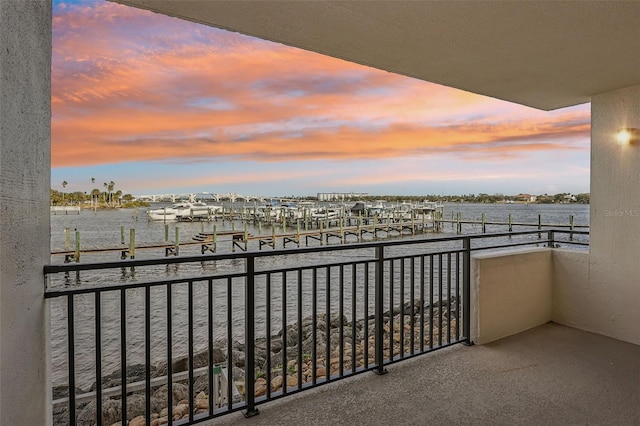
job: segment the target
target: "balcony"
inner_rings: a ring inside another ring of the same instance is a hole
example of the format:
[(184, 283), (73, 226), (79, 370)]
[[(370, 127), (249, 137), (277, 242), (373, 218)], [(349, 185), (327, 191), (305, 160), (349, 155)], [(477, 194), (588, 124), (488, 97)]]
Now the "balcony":
[[(488, 422), (501, 413), (503, 423), (528, 423), (537, 413), (556, 422), (572, 417), (570, 408), (586, 416), (587, 408), (604, 414), (638, 396), (638, 346), (548, 322), (572, 323), (581, 317), (567, 308), (576, 297), (586, 251), (574, 249), (588, 244), (587, 233), (574, 231), (529, 231), (479, 235), (365, 243), (293, 250), (91, 264), (45, 266), (52, 317), (54, 389), (53, 411), (56, 424), (110, 425), (131, 420), (131, 424), (195, 424), (221, 417), (221, 422), (230, 422), (241, 409), (247, 417), (258, 414), (258, 406), (265, 406), (257, 422), (298, 424), (294, 416), (350, 423), (368, 414), (373, 419), (404, 419), (410, 424), (438, 412), (438, 423)], [(592, 382), (606, 389), (615, 402), (599, 403), (601, 392), (584, 388)], [(622, 423), (637, 418), (637, 409), (614, 409)], [(548, 410), (548, 400), (563, 409), (561, 415)], [(471, 341), (487, 345), (466, 347), (457, 344)], [(326, 397), (326, 407), (317, 401)]]
[(566, 425), (577, 424), (612, 425), (638, 425), (640, 420), (640, 347), (603, 336), (552, 323), (548, 323), (518, 334), (484, 345), (450, 347), (423, 357), (419, 357), (388, 367), (389, 374), (382, 376), (370, 374), (362, 375), (290, 398), (268, 403), (261, 407), (261, 414), (249, 421), (237, 413), (204, 424), (211, 425), (307, 425), (346, 424), (477, 425), (481, 424), (502, 425)]

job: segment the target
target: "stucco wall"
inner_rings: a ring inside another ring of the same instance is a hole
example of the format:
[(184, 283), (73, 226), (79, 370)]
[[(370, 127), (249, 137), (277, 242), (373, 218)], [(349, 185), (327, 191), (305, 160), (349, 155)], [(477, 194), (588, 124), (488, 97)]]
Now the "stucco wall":
[(49, 261), (50, 218), (49, 214), (50, 164), (51, 4), (50, 0), (0, 0), (0, 425), (45, 425), (51, 422), (47, 354), (47, 312), (43, 295), (43, 265)]
[(471, 316), (471, 338), (475, 343), (484, 344), (528, 329), (552, 321), (552, 292), (551, 249), (537, 248), (531, 249), (477, 254), (472, 257), (471, 298), (472, 303)]
[(589, 253), (586, 251), (555, 249), (553, 253), (552, 267), (553, 283), (553, 307), (552, 320), (558, 323), (590, 331), (596, 331), (599, 320), (600, 304), (589, 296)]
[(592, 97), (591, 162), (591, 204), (590, 208), (591, 236), (588, 286), (584, 290), (584, 301), (597, 308), (590, 311), (588, 328), (592, 331), (640, 345), (640, 183), (640, 141), (628, 146), (619, 146), (615, 140), (615, 134), (620, 127), (640, 128), (640, 85)]

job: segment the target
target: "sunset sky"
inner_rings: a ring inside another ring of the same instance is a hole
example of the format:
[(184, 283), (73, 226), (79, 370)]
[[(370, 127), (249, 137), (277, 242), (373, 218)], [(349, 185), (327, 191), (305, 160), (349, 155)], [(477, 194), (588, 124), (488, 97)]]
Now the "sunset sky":
[(124, 193), (145, 194), (206, 192), (272, 196), (314, 195), (318, 192), (365, 192), (377, 195), (467, 194), (589, 192), (590, 104), (545, 112), (394, 74), (297, 49), (100, 0), (64, 2), (55, 0), (53, 6), (52, 125), (52, 188), (62, 190), (62, 181), (69, 182), (64, 191), (88, 191), (112, 180)]

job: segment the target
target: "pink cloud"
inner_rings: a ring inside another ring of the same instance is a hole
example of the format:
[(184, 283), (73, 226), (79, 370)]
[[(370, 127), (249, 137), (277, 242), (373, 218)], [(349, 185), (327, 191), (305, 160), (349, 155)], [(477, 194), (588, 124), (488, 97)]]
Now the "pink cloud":
[(107, 2), (86, 6), (58, 6), (54, 19), (54, 47), (52, 93), (52, 166), (57, 167), (182, 158), (185, 162), (215, 159), (265, 161), (384, 159), (428, 153), (455, 153), (467, 159), (504, 161), (530, 152), (588, 150), (589, 113), (586, 107), (548, 114), (308, 52), (258, 40)]

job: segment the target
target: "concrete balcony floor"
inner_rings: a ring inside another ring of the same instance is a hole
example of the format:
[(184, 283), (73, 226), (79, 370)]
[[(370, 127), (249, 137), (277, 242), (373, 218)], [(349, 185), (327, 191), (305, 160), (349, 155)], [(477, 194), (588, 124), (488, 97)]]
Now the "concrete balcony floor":
[(401, 425), (629, 425), (640, 425), (640, 347), (599, 335), (560, 325), (550, 323), (483, 346), (454, 346), (390, 366), (385, 376), (367, 373), (259, 406), (261, 414), (246, 420), (240, 412), (211, 421), (206, 425)]

